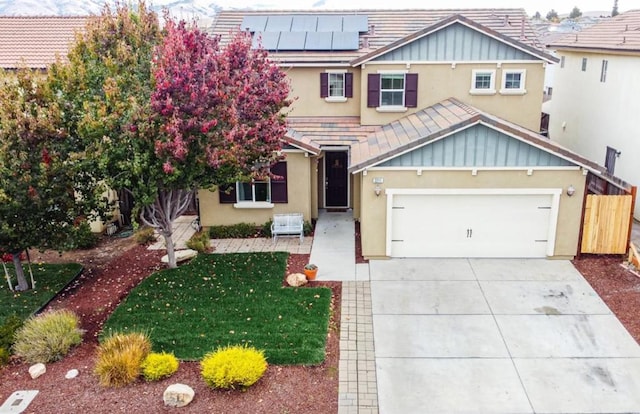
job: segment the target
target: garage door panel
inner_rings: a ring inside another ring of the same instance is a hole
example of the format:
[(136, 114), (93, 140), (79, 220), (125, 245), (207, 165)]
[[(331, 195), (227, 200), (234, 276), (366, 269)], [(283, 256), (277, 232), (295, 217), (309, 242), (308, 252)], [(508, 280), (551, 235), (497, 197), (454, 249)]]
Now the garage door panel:
[(393, 202), (391, 234), (391, 255), (396, 257), (546, 257), (551, 209), (551, 195), (475, 195), (396, 195)]

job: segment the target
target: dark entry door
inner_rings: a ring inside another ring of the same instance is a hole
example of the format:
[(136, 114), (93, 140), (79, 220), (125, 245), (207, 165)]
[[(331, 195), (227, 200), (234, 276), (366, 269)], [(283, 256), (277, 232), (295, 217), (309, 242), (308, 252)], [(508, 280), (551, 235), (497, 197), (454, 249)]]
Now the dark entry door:
[(330, 151), (325, 154), (325, 170), (326, 180), (325, 184), (326, 192), (326, 207), (348, 207), (348, 185), (347, 162), (347, 152)]

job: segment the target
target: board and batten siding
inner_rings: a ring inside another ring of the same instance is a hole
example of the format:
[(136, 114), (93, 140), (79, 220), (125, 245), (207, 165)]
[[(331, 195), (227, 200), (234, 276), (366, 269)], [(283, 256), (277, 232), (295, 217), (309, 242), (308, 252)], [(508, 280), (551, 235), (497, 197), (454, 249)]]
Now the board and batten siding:
[(554, 155), (483, 125), (476, 125), (412, 151), (401, 155), (381, 163), (377, 167), (552, 167), (575, 166), (570, 162)]
[(456, 23), (389, 52), (373, 60), (376, 61), (482, 61), (539, 60), (539, 58), (486, 35), (459, 23)]

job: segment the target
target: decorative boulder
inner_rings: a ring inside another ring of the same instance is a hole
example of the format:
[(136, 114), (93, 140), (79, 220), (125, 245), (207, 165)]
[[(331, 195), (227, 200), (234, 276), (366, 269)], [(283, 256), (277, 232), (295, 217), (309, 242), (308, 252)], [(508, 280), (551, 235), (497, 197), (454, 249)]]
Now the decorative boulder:
[(301, 273), (293, 273), (289, 275), (288, 275), (286, 279), (287, 282), (289, 286), (297, 287), (302, 286), (308, 283), (307, 279), (305, 275)]
[(66, 379), (72, 379), (78, 376), (79, 372), (77, 369), (72, 369), (68, 371), (65, 376)]
[(195, 393), (193, 389), (189, 386), (184, 384), (172, 384), (164, 391), (163, 398), (164, 402), (166, 406), (177, 407), (183, 407), (189, 404), (193, 400)]
[(42, 363), (38, 363), (31, 366), (30, 367), (28, 371), (33, 380), (37, 378), (45, 373), (46, 373), (46, 366)]
[[(192, 258), (196, 256), (197, 256), (198, 252), (194, 250), (190, 249), (185, 249), (183, 250), (177, 250), (175, 251), (176, 261), (178, 263)], [(166, 263), (168, 263), (168, 255), (164, 255), (161, 259), (161, 262)]]

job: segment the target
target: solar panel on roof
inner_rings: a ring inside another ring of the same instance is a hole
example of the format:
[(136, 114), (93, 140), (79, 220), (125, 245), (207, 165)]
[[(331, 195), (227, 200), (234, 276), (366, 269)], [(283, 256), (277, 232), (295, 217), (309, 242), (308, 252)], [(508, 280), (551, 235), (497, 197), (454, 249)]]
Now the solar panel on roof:
[(359, 32), (333, 32), (332, 46), (332, 50), (357, 50), (359, 47)]
[(317, 32), (324, 32), (343, 31), (343, 16), (337, 15), (318, 15), (318, 21)]
[(291, 29), (292, 32), (315, 32), (317, 28), (318, 17), (311, 15), (294, 15), (293, 18)]
[(281, 32), (256, 32), (254, 36), (254, 41), (257, 40), (257, 43), (267, 50), (277, 50), (280, 36)]
[(268, 16), (267, 24), (266, 25), (265, 32), (287, 32), (291, 30), (291, 27), (293, 16), (289, 15), (289, 16), (274, 15), (276, 16)]
[(368, 16), (364, 15), (344, 15), (343, 18), (343, 31), (348, 32), (348, 31), (363, 32), (367, 32), (369, 28), (368, 27)]
[(307, 32), (281, 32), (279, 42), (277, 48), (279, 50), (304, 50)]
[(261, 32), (265, 30), (267, 20), (267, 16), (244, 16), (241, 25), (241, 30), (248, 30), (251, 32)]
[(305, 50), (331, 50), (332, 44), (332, 32), (309, 32), (306, 39)]

